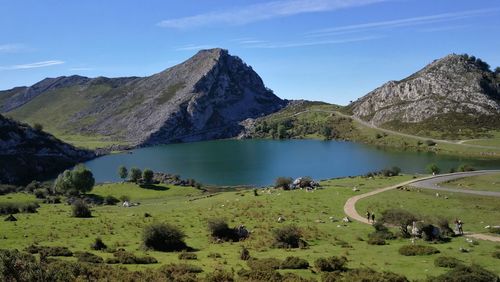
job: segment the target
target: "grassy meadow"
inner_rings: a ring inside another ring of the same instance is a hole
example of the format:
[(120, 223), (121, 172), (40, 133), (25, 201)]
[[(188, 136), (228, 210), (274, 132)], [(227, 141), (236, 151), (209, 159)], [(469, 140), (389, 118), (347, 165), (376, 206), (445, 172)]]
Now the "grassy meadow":
[[(332, 256), (347, 256), (349, 268), (369, 267), (379, 271), (385, 270), (403, 274), (410, 279), (424, 279), (429, 275), (440, 275), (449, 269), (434, 266), (434, 259), (441, 255), (454, 256), (467, 263), (476, 263), (495, 273), (500, 273), (500, 262), (490, 255), (499, 248), (498, 243), (483, 241), (471, 245), (462, 238), (455, 238), (449, 243), (433, 244), (442, 254), (412, 257), (399, 255), (398, 248), (411, 242), (406, 239), (390, 240), (388, 245), (378, 246), (366, 244), (368, 234), (374, 230), (371, 226), (356, 222), (342, 223), (344, 204), (349, 197), (408, 180), (414, 176), (405, 176), (367, 178), (357, 177), (327, 180), (321, 183), (322, 189), (309, 192), (303, 190), (285, 191), (273, 189), (262, 189), (256, 197), (252, 189), (208, 194), (194, 188), (159, 185), (150, 190), (131, 183), (115, 183), (96, 186), (91, 193), (103, 197), (110, 195), (119, 198), (125, 196), (139, 205), (127, 208), (118, 205), (92, 207), (92, 218), (71, 218), (71, 206), (64, 204), (42, 204), (36, 214), (15, 214), (17, 222), (0, 221), (0, 249), (23, 249), (32, 244), (52, 246), (65, 246), (74, 251), (88, 251), (104, 258), (112, 257), (111, 253), (90, 250), (90, 245), (96, 237), (101, 237), (109, 247), (121, 248), (139, 255), (151, 255), (158, 260), (159, 264), (141, 265), (125, 265), (131, 270), (155, 268), (170, 262), (179, 263), (178, 253), (167, 253), (142, 250), (141, 239), (143, 228), (152, 222), (167, 222), (179, 227), (187, 234), (186, 243), (196, 250), (197, 259), (187, 262), (202, 267), (206, 274), (217, 268), (235, 272), (249, 266), (238, 257), (243, 246), (248, 248), (252, 257), (284, 259), (289, 256), (297, 256), (307, 260), (311, 266), (317, 258)], [(499, 202), (480, 198), (451, 195), (449, 200), (434, 199), (428, 192), (413, 192), (389, 191), (358, 202), (358, 211), (363, 214), (368, 208), (379, 214), (384, 207), (401, 206), (413, 211), (428, 211), (426, 215), (440, 214), (452, 220), (459, 214), (465, 222), (466, 231), (479, 231), (486, 222), (494, 223), (500, 212)], [(231, 227), (243, 224), (252, 232), (247, 240), (236, 243), (214, 243), (208, 233), (207, 220), (213, 218), (225, 218)], [(298, 225), (303, 231), (303, 237), (310, 245), (305, 249), (272, 249), (274, 229), (291, 224)], [(18, 193), (0, 196), (0, 202), (11, 201), (37, 201), (33, 195)], [(320, 279), (321, 275), (309, 269), (303, 270), (279, 270), (283, 272), (292, 272), (308, 278)], [(470, 253), (460, 253), (460, 246), (471, 249)], [(463, 205), (464, 210), (453, 210), (452, 207)], [(280, 224), (277, 220), (281, 215), (286, 220)], [(485, 223), (475, 224), (479, 219)], [(354, 186), (361, 191), (353, 191)], [(152, 217), (145, 217), (146, 212)], [(72, 257), (63, 259), (76, 260)], [(214, 254), (221, 255), (217, 259)]]

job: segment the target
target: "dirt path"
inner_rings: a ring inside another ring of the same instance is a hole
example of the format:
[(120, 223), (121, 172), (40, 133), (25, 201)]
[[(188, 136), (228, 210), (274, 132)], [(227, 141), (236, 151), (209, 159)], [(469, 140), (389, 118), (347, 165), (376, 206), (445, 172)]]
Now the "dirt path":
[[(434, 176), (424, 177), (403, 182), (395, 185), (374, 190), (370, 192), (351, 197), (346, 202), (344, 206), (344, 213), (350, 218), (363, 223), (367, 224), (371, 224), (365, 217), (359, 214), (356, 210), (355, 206), (358, 200), (368, 197), (390, 190), (400, 187), (424, 181), (427, 181), (440, 178), (453, 176), (457, 178), (463, 178), (463, 177), (479, 175), (487, 173), (497, 173), (497, 170), (493, 170), (491, 171), (481, 171), (460, 173), (446, 174)], [(471, 233), (464, 236), (470, 237), (481, 240), (486, 240), (496, 242), (500, 242), (500, 237), (498, 236), (476, 233)], [(459, 190), (456, 192), (461, 192), (464, 190)]]

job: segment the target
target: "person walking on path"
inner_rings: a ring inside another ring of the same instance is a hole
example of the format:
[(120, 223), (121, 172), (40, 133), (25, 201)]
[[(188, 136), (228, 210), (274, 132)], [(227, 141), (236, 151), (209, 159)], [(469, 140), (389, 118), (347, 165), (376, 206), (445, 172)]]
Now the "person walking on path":
[(463, 235), (463, 222), (460, 220), (458, 220), (457, 225), (459, 234), (462, 235)]
[(373, 211), (371, 214), (371, 217), (372, 223), (375, 223), (375, 215)]
[(370, 222), (371, 216), (370, 212), (368, 210), (366, 213), (366, 217), (368, 221), (369, 222)]

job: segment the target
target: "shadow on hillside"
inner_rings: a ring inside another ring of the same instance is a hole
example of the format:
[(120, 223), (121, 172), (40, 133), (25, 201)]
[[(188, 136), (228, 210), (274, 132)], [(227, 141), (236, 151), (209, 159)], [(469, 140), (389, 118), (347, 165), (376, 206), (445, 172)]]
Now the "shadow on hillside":
[(166, 191), (170, 189), (170, 188), (153, 184), (142, 184), (138, 186), (142, 187), (140, 188), (153, 190), (160, 191)]

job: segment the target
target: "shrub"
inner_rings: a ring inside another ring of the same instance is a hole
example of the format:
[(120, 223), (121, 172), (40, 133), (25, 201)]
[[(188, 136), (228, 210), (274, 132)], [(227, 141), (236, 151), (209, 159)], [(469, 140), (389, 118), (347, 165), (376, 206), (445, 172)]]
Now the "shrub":
[(492, 253), (492, 257), (499, 259), (500, 259), (500, 251), (496, 251)]
[(178, 255), (178, 259), (185, 260), (195, 260), (197, 259), (197, 255), (194, 253), (186, 252), (182, 252)]
[(33, 125), (33, 129), (37, 131), (43, 131), (43, 125), (39, 123), (34, 123)]
[(43, 199), (47, 197), (48, 193), (46, 189), (42, 188), (37, 188), (39, 189), (35, 189), (33, 193), (34, 193), (35, 197), (39, 199)]
[(383, 169), (380, 173), (384, 176), (388, 177), (397, 176), (401, 173), (401, 168), (394, 166), (395, 167)]
[[(386, 241), (383, 237), (376, 235), (371, 235), (368, 240), (367, 243), (371, 245), (386, 245)], [(371, 233), (374, 234), (378, 234), (376, 233)]]
[(431, 224), (423, 224), (420, 228), (420, 229), (422, 232), (422, 239), (424, 239), (426, 241), (440, 240), (441, 238), (439, 234), (440, 234), (440, 229)]
[(275, 188), (282, 188), (286, 190), (288, 190), (293, 181), (293, 179), (289, 177), (278, 177), (275, 181)]
[(400, 254), (406, 256), (411, 256), (430, 255), (434, 254), (439, 253), (439, 250), (431, 246), (419, 245), (405, 245), (400, 248), (399, 251)]
[(237, 272), (237, 273), (239, 277), (240, 278), (244, 281), (282, 281), (283, 277), (280, 273), (276, 271), (271, 269), (267, 270), (252, 270), (254, 269), (248, 270), (242, 269)]
[(462, 264), (463, 263), (459, 260), (453, 257), (441, 256), (442, 257), (437, 257), (434, 261), (434, 265), (438, 267), (442, 267), (451, 268), (457, 267), (457, 266)]
[(449, 221), (446, 219), (441, 217), (439, 218), (438, 218), (436, 223), (440, 230), (442, 235), (446, 236), (453, 237), (455, 236), (455, 232), (453, 230), (449, 225)]
[(207, 257), (210, 258), (222, 258), (222, 255), (219, 253), (214, 253), (212, 252), (208, 254)]
[(38, 263), (33, 255), (19, 252), (18, 250), (8, 250), (0, 249), (0, 281), (44, 281), (44, 274), (39, 263)]
[(91, 244), (90, 248), (93, 250), (103, 250), (107, 249), (107, 247), (105, 243), (103, 242), (101, 238), (97, 237), (94, 242), (94, 243)]
[(282, 269), (307, 269), (309, 266), (309, 264), (307, 260), (297, 257), (289, 256), (281, 263), (279, 268)]
[(26, 213), (36, 213), (38, 208), (39, 208), (39, 204), (35, 202), (28, 202), (26, 203), (0, 203), (0, 213), (1, 215), (12, 214), (21, 213), (19, 212)]
[(168, 277), (167, 281), (200, 281), (197, 278), (197, 274), (203, 271), (200, 267), (192, 265), (186, 264), (169, 264), (162, 266), (159, 270), (159, 272), (164, 274)]
[(490, 228), (489, 232), (491, 233), (500, 235), (500, 227), (494, 227)]
[(274, 246), (280, 248), (295, 248), (304, 247), (308, 244), (302, 239), (302, 231), (298, 227), (291, 225), (292, 226), (287, 226), (274, 230), (274, 237), (275, 241)]
[(42, 253), (46, 256), (60, 256), (69, 257), (73, 256), (73, 252), (68, 249), (67, 247), (55, 246), (47, 246), (29, 245), (25, 250), (29, 253), (34, 254), (39, 253), (37, 254), (42, 254)]
[(73, 217), (82, 218), (87, 218), (91, 217), (91, 211), (87, 204), (83, 200), (79, 199), (72, 204), (72, 213)]
[(279, 269), (281, 264), (281, 261), (275, 258), (265, 258), (261, 259), (248, 259), (247, 264), (251, 269), (256, 270), (272, 270)]
[(206, 279), (205, 277), (204, 281), (209, 282), (233, 282), (234, 280), (234, 276), (232, 273), (222, 270), (215, 270), (213, 273), (207, 274)]
[(475, 168), (468, 164), (463, 164), (458, 167), (458, 171), (462, 172), (475, 171)]
[(130, 181), (134, 182), (138, 182), (141, 178), (142, 174), (141, 170), (135, 167), (134, 167), (130, 169), (129, 177)]
[(121, 201), (115, 197), (111, 195), (109, 195), (104, 198), (104, 203), (107, 205), (115, 205)]
[(426, 168), (427, 171), (432, 174), (439, 174), (441, 170), (436, 164), (432, 163), (433, 164), (429, 164)]
[(464, 265), (459, 265), (446, 273), (436, 277), (432, 277), (427, 280), (433, 282), (463, 281), (486, 282), (496, 282), (500, 281), (500, 278), (495, 274), (477, 265), (466, 266)]
[(151, 249), (158, 251), (178, 251), (188, 249), (184, 241), (185, 234), (181, 230), (174, 226), (169, 224), (161, 223), (154, 223), (144, 228), (143, 237), (143, 243), (146, 248)]
[(426, 140), (425, 142), (427, 146), (435, 146), (436, 144), (436, 142), (432, 140)]
[(382, 212), (380, 220), (381, 223), (386, 223), (396, 225), (398, 225), (400, 228), (401, 235), (406, 238), (411, 236), (410, 232), (407, 230), (407, 226), (412, 224), (414, 220), (417, 221), (417, 217), (413, 214), (405, 210), (399, 209), (390, 209)]
[(103, 258), (91, 253), (87, 252), (76, 252), (75, 251), (74, 256), (77, 257), (78, 262), (97, 263), (102, 263), (104, 262)]
[(142, 173), (142, 178), (145, 184), (151, 184), (153, 182), (154, 172), (150, 169), (144, 169), (144, 171)]
[(140, 257), (135, 256), (133, 253), (122, 250), (120, 250), (113, 253), (114, 257), (117, 259), (119, 263), (124, 264), (152, 264), (157, 263), (157, 260), (153, 257), (148, 256)]
[(249, 260), (250, 258), (250, 253), (248, 249), (244, 247), (243, 247), (240, 252), (240, 259), (243, 260)]
[[(342, 281), (369, 281), (392, 282), (408, 282), (408, 279), (404, 276), (391, 272), (383, 271), (385, 272), (378, 272), (374, 270), (367, 268), (361, 268), (359, 269), (354, 269), (347, 272), (343, 274), (343, 278)], [(330, 281), (339, 281), (332, 277), (333, 280), (327, 280)]]
[(212, 238), (221, 240), (226, 241), (239, 241), (239, 239), (238, 235), (233, 228), (230, 228), (224, 219), (217, 218), (215, 219), (210, 219), (208, 222), (208, 228), (211, 234)]
[(347, 260), (348, 259), (344, 257), (340, 257), (332, 256), (333, 257), (325, 258), (320, 258), (315, 261), (315, 267), (320, 271), (326, 272), (341, 271), (345, 271), (347, 270), (346, 266)]

